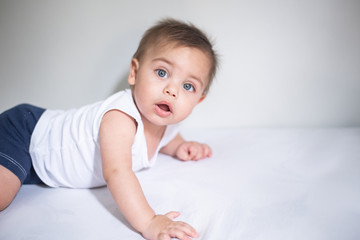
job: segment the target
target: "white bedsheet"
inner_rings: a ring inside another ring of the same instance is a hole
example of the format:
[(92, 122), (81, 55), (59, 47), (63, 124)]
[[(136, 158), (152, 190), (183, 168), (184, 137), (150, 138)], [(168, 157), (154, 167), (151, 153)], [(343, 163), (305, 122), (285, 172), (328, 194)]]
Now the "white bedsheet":
[[(286, 239), (343, 240), (360, 239), (360, 128), (338, 128), (336, 129), (268, 129), (188, 130), (184, 132), (185, 138), (207, 142), (213, 149), (213, 158), (195, 162), (182, 162), (161, 154), (155, 167), (137, 174), (149, 202), (156, 212), (163, 213), (173, 210), (181, 211), (181, 215), (178, 219), (192, 224), (198, 231), (201, 239), (210, 240), (234, 239), (249, 240), (277, 240)], [(0, 213), (0, 240), (31, 239), (143, 239), (140, 235), (132, 230), (119, 212), (106, 187), (89, 190), (56, 189), (35, 185), (24, 185), (10, 207)]]

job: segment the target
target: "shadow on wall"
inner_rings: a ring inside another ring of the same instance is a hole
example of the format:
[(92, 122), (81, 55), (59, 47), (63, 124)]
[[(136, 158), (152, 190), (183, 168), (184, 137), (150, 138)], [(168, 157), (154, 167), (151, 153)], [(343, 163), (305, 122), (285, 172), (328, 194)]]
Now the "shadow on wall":
[(130, 86), (128, 82), (128, 72), (124, 74), (119, 78), (119, 80), (116, 85), (112, 92), (112, 94), (116, 93), (123, 90), (130, 88)]

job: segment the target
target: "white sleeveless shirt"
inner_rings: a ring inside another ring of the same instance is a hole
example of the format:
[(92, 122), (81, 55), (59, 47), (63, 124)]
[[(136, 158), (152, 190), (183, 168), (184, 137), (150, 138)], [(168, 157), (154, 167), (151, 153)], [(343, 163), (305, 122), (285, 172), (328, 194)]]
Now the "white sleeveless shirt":
[(42, 181), (47, 185), (53, 187), (88, 188), (102, 186), (106, 185), (102, 172), (102, 166), (99, 141), (99, 128), (103, 115), (110, 110), (116, 109), (124, 112), (136, 120), (137, 124), (137, 129), (132, 149), (132, 162), (133, 170), (136, 171), (146, 168), (152, 167), (155, 163), (159, 150), (166, 145), (177, 135), (179, 127), (178, 124), (167, 126), (165, 133), (152, 159), (148, 159), (146, 142), (144, 132), (144, 128), (140, 114), (137, 109), (132, 97), (130, 89), (116, 93), (103, 101), (99, 102), (79, 108), (65, 111), (59, 110), (46, 110), (38, 121), (31, 138), (30, 147), (30, 154), (32, 158), (34, 169)]

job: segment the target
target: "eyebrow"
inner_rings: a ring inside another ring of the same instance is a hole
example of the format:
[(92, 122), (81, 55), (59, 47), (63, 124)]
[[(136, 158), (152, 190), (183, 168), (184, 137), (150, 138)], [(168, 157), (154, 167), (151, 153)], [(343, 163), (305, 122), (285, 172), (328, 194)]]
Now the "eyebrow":
[[(176, 65), (174, 63), (170, 61), (165, 58), (159, 57), (160, 58), (156, 58), (152, 60), (152, 62), (161, 61), (162, 61), (172, 66)], [(190, 75), (190, 78), (195, 80), (200, 83), (201, 87), (205, 86), (204, 85), (204, 82), (200, 79), (197, 77), (193, 75)]]
[(170, 65), (175, 65), (173, 63), (165, 58), (159, 57), (160, 58), (156, 58), (151, 61), (153, 62), (157, 61), (161, 61), (165, 62)]

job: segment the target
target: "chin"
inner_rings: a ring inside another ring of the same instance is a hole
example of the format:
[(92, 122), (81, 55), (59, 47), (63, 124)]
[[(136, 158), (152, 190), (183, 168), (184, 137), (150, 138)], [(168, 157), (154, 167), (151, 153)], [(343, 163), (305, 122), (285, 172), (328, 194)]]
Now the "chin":
[(144, 116), (143, 114), (142, 118), (144, 123), (144, 119), (146, 119), (146, 121), (152, 125), (160, 127), (166, 126), (174, 123), (171, 122), (173, 121), (169, 121), (169, 119), (162, 118), (158, 116)]

